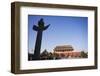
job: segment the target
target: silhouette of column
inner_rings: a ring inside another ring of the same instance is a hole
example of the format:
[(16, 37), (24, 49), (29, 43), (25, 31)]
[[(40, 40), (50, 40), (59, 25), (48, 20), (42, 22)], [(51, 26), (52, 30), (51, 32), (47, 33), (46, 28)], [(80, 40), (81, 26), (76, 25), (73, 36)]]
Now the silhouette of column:
[(35, 46), (33, 58), (33, 60), (39, 60), (40, 58), (40, 52), (41, 48), (42, 36), (43, 31), (47, 29), (50, 25), (50, 24), (46, 26), (44, 26), (44, 22), (42, 17), (38, 22), (38, 26), (34, 25), (33, 27), (33, 31), (34, 29), (37, 33), (36, 41)]

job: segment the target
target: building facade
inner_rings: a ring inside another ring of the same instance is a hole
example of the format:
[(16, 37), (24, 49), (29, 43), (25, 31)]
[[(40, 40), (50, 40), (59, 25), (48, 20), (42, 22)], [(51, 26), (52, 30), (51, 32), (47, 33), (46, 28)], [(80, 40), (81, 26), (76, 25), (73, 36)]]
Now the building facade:
[(75, 51), (73, 47), (70, 45), (65, 45), (61, 46), (56, 46), (54, 49), (54, 55), (58, 57), (59, 58), (77, 58), (81, 57), (81, 52)]

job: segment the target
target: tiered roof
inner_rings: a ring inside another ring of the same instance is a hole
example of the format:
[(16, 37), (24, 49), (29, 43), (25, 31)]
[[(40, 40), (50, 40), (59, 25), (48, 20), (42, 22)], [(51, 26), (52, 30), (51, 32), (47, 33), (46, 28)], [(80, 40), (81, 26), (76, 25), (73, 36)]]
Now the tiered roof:
[(63, 45), (61, 46), (56, 46), (54, 49), (54, 51), (58, 51), (56, 52), (61, 51), (73, 51), (74, 50), (72, 46), (70, 45)]

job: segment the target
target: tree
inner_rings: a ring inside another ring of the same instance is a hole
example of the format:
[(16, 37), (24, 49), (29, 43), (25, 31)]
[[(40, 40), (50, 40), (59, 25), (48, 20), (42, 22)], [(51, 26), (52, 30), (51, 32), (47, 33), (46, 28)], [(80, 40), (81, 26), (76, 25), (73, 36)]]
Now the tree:
[(54, 57), (53, 53), (49, 52), (48, 57), (48, 59), (53, 59)]
[(86, 52), (82, 51), (81, 52), (81, 57), (83, 58), (87, 58), (88, 56), (88, 54)]
[(54, 54), (54, 58), (57, 59), (61, 59), (59, 55), (55, 53)]
[(48, 54), (49, 54), (47, 50), (46, 49), (41, 53), (40, 58), (40, 59), (44, 60), (48, 58)]

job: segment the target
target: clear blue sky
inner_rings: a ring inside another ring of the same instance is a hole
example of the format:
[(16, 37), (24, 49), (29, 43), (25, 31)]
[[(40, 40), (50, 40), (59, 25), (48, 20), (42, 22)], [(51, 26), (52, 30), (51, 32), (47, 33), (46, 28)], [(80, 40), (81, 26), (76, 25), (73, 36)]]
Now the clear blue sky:
[(54, 47), (58, 46), (59, 45), (71, 45), (73, 46), (75, 50), (80, 51), (84, 50), (87, 51), (88, 51), (88, 18), (86, 17), (77, 17), (71, 16), (73, 17), (69, 16), (50, 16), (34, 15), (28, 15), (28, 46), (29, 52), (32, 48), (34, 50), (37, 32), (33, 30), (32, 29), (33, 25), (37, 25), (39, 19), (40, 20), (42, 18), (44, 19), (45, 25), (46, 25), (50, 24), (49, 28), (43, 32), (42, 41), (41, 51), (43, 51), (45, 49), (50, 52), (51, 51), (53, 51)]

